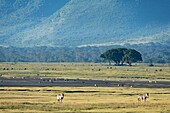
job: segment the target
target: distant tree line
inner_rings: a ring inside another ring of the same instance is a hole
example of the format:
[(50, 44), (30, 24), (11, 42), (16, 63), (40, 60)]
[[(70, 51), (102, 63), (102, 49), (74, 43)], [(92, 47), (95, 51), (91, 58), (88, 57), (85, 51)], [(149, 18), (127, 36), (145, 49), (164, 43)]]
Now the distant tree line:
[[(143, 62), (146, 63), (150, 63), (151, 60), (153, 64), (154, 63), (170, 63), (170, 47), (167, 43), (167, 45), (162, 45), (158, 43), (149, 43), (147, 44), (132, 45), (118, 46), (119, 45), (112, 46), (92, 47), (64, 47), (60, 48), (56, 47), (46, 47), (44, 46), (40, 47), (26, 48), (6, 47), (0, 47), (0, 62), (106, 62), (106, 60), (102, 60), (104, 59), (99, 56), (108, 50), (112, 49), (113, 48), (125, 48), (130, 49), (128, 48), (134, 49), (142, 54)], [(127, 62), (127, 59), (123, 59), (125, 60), (118, 60), (116, 61), (120, 63)]]

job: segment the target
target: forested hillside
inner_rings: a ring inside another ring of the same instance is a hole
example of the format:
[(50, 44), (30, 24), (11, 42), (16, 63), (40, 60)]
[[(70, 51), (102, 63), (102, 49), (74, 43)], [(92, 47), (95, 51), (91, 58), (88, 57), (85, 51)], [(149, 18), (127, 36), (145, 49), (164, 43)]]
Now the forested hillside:
[(101, 58), (100, 57), (101, 54), (107, 50), (113, 48), (119, 48), (123, 47), (135, 49), (141, 53), (142, 54), (143, 62), (148, 63), (149, 63), (152, 61), (154, 63), (170, 63), (170, 46), (168, 45), (162, 45), (158, 43), (150, 43), (143, 45), (144, 44), (136, 45), (128, 45), (128, 44), (124, 46), (111, 46), (89, 47), (76, 47), (72, 48), (66, 47), (61, 48), (53, 47), (48, 47), (42, 46), (44, 47), (25, 48), (7, 47), (0, 47), (0, 61), (3, 62), (101, 62), (105, 61)]
[(97, 46), (106, 46), (110, 45), (130, 43), (131, 44), (136, 44), (154, 42), (154, 43), (158, 42), (162, 44), (165, 42), (170, 40), (170, 0), (0, 0), (0, 45), (5, 46), (24, 47), (47, 46), (58, 47)]

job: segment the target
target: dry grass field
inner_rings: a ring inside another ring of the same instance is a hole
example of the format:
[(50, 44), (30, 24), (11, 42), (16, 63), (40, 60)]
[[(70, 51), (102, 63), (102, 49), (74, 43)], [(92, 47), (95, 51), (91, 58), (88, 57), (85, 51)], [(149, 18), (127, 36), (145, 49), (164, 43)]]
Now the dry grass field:
[(153, 67), (150, 67), (146, 65), (135, 65), (130, 67), (128, 66), (108, 66), (107, 64), (93, 63), (0, 63), (0, 76), (5, 77), (30, 77), (39, 76), (67, 78), (72, 78), (91, 79), (102, 80), (107, 79), (105, 80), (125, 79), (137, 79), (142, 80), (146, 79), (157, 80), (155, 79), (164, 80), (170, 80), (170, 65), (157, 65)]
[[(20, 88), (18, 87), (0, 87), (0, 113), (13, 112), (63, 112), (72, 112), (70, 113), (77, 112), (113, 112), (118, 112), (122, 113), (126, 112), (133, 113), (131, 112), (137, 113), (135, 112), (144, 113), (146, 112), (151, 113), (169, 113), (170, 111), (170, 90), (168, 89), (155, 89), (139, 88), (141, 89), (133, 88), (118, 88), (96, 87), (33, 87), (35, 88), (29, 87)], [(146, 93), (144, 92), (149, 92), (150, 94), (150, 98), (146, 101), (148, 102), (138, 102), (137, 98), (137, 94), (142, 93)], [(58, 103), (56, 99), (56, 95), (59, 93), (64, 93), (65, 95), (65, 99), (64, 97), (63, 103)]]
[[(118, 112), (122, 113), (126, 112), (133, 113), (139, 112), (140, 113), (170, 113), (170, 88), (145, 88), (111, 87), (8, 87), (0, 86), (0, 113), (17, 112), (45, 112), (43, 113), (52, 112), (72, 112), (70, 113), (77, 112), (77, 113), (84, 112), (100, 112), (98, 113), (107, 112)], [(78, 78), (83, 79), (108, 80), (119, 80), (123, 79), (138, 80), (163, 80), (170, 81), (170, 65), (157, 65), (153, 67), (150, 67), (146, 65), (137, 65), (129, 67), (127, 66), (108, 66), (107, 64), (91, 63), (0, 63), (0, 76), (9, 78), (10, 77), (35, 77), (39, 76), (46, 77), (69, 78), (74, 79)], [(145, 92), (150, 92), (150, 98), (145, 102), (138, 102), (137, 95)], [(58, 103), (55, 96), (59, 93), (64, 93), (65, 97), (62, 103)]]

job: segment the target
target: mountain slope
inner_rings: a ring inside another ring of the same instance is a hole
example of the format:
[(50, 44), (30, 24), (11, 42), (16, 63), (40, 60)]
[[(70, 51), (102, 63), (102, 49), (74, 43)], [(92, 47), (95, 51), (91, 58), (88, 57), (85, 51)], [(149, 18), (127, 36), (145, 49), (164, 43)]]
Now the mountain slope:
[[(170, 18), (170, 1), (168, 0), (161, 1), (161, 0), (108, 0), (74, 0), (66, 1), (62, 4), (60, 8), (51, 10), (52, 13), (46, 13), (44, 17), (39, 15), (43, 12), (43, 8), (48, 9), (48, 11), (46, 12), (50, 12), (49, 6), (44, 5), (49, 2), (46, 0), (41, 0), (24, 2), (23, 1), (21, 5), (21, 0), (19, 0), (19, 5), (14, 5), (16, 3), (11, 3), (16, 7), (12, 7), (18, 9), (13, 13), (8, 13), (8, 11), (15, 9), (10, 9), (6, 12), (4, 12), (5, 8), (1, 8), (0, 14), (5, 16), (1, 18), (1, 27), (0, 44), (6, 46), (26, 47), (39, 46), (80, 46), (95, 45), (99, 46), (104, 45), (109, 45), (130, 43), (135, 44), (142, 43), (155, 42), (164, 43), (170, 40), (170, 24), (169, 26)], [(13, 18), (14, 16), (18, 16), (18, 18)], [(7, 7), (6, 5), (2, 5), (3, 7)], [(0, 4), (4, 1), (1, 0)]]

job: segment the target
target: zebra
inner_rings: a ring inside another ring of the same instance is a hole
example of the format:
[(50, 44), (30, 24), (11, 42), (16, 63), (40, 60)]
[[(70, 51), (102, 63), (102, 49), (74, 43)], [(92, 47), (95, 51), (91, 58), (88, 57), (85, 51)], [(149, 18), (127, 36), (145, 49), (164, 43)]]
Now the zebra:
[(64, 94), (62, 93), (60, 94), (58, 94), (57, 97), (58, 102), (62, 103), (62, 101), (64, 98)]
[(138, 101), (144, 100), (146, 103), (146, 99), (149, 98), (149, 93), (144, 93), (146, 94), (142, 94), (138, 95)]

